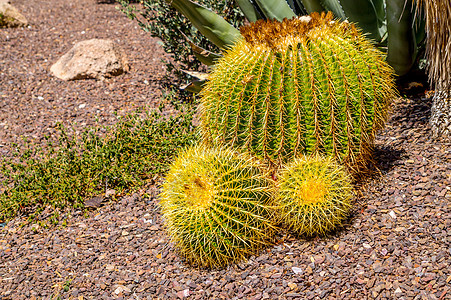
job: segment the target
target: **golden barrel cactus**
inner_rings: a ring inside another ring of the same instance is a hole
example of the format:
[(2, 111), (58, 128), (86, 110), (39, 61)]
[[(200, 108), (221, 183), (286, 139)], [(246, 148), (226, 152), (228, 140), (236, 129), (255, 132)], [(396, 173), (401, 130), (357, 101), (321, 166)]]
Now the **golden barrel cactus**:
[(312, 236), (313, 235), (323, 235), (337, 228), (348, 215), (350, 209), (353, 192), (351, 182), (351, 178), (343, 166), (338, 164), (331, 158), (323, 158), (319, 156), (315, 156), (309, 157), (305, 156), (294, 160), (282, 169), (278, 181), (278, 190), (276, 198), (276, 202), (279, 207), (278, 214), (281, 222), (289, 229), (300, 235)]
[(384, 55), (367, 40), (352, 23), (335, 21), (331, 13), (314, 13), (309, 16), (280, 21), (258, 21), (240, 29), (243, 38), (226, 52), (223, 58), (219, 59), (201, 93), (200, 107), (202, 139), (217, 144), (224, 144), (247, 150), (254, 155), (278, 166), (302, 154), (321, 154), (334, 157), (339, 161), (353, 167), (360, 165), (370, 157), (376, 131), (384, 125), (390, 100), (395, 96), (393, 69), (384, 61)]
[(210, 148), (199, 145), (182, 152), (172, 165), (166, 178), (160, 198), (161, 209), (166, 222), (167, 231), (179, 252), (190, 262), (203, 267), (222, 267), (233, 262), (237, 262), (254, 253), (272, 241), (275, 232), (272, 189), (273, 185), (266, 172), (262, 170), (259, 162), (246, 155), (238, 154), (231, 150), (220, 148)]

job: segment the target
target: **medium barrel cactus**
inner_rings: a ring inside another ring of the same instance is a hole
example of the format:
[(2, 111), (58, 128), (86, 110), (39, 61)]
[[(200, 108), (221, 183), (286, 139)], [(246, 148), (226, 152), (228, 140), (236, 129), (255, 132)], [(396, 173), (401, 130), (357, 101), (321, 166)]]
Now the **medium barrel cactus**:
[(201, 134), (204, 140), (244, 148), (254, 155), (278, 166), (301, 154), (319, 153), (334, 157), (339, 161), (353, 167), (365, 162), (370, 155), (376, 131), (382, 127), (385, 122), (390, 99), (395, 96), (393, 70), (385, 61), (382, 53), (363, 37), (353, 24), (335, 21), (331, 13), (314, 13), (309, 16), (280, 21), (258, 21), (240, 29), (244, 39), (237, 42), (217, 63), (201, 93)]
[(272, 183), (265, 172), (260, 169), (260, 165), (256, 160), (226, 149), (211, 149), (204, 146), (196, 146), (181, 153), (172, 166), (163, 185), (163, 191), (160, 196), (160, 201), (163, 215), (166, 221), (167, 230), (175, 245), (183, 256), (190, 262), (205, 267), (219, 267), (241, 260), (247, 256), (253, 254), (271, 241), (275, 232), (273, 208)]
[(352, 192), (351, 180), (344, 167), (338, 164), (331, 158), (323, 158), (317, 156), (309, 157), (297, 158), (283, 168), (278, 181), (278, 192), (276, 198), (276, 203), (280, 206), (278, 213), (282, 223), (288, 228), (299, 234), (308, 236), (325, 234), (338, 226), (346, 217), (351, 206)]

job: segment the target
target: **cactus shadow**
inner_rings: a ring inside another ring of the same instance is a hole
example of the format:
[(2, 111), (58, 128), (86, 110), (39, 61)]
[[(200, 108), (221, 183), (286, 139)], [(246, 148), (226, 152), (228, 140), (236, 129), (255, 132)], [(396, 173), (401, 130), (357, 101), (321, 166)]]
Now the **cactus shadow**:
[(390, 117), (390, 122), (399, 126), (401, 126), (401, 130), (414, 127), (423, 126), (429, 121), (431, 113), (432, 99), (431, 95), (428, 92), (431, 88), (428, 82), (427, 75), (423, 72), (417, 71), (398, 79), (397, 83), (398, 89), (403, 98), (401, 102), (397, 104), (394, 110), (394, 114)]
[(373, 156), (374, 162), (373, 160), (372, 167), (373, 171), (375, 177), (378, 177), (389, 172), (396, 166), (398, 161), (400, 161), (406, 152), (404, 149), (397, 149), (392, 146), (388, 145), (379, 145), (375, 147)]
[(423, 127), (428, 124), (431, 114), (432, 101), (432, 97), (427, 96), (426, 94), (422, 94), (414, 97), (404, 98), (401, 103), (399, 103), (395, 109), (394, 114), (390, 119), (391, 123), (401, 127), (401, 131), (413, 128)]

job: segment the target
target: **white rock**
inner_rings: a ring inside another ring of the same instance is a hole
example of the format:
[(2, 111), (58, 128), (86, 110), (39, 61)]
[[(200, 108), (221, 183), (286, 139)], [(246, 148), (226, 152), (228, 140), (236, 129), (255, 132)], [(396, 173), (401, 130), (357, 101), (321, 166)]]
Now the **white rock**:
[(124, 292), (130, 293), (131, 291), (128, 287), (121, 285), (117, 285), (117, 287), (114, 292), (114, 293), (118, 295), (119, 294), (121, 294), (119, 293), (126, 291)]
[(128, 71), (128, 64), (127, 59), (122, 49), (111, 40), (95, 39), (78, 42), (74, 47), (65, 54), (51, 67), (50, 71), (57, 77), (63, 80), (94, 79), (102, 79), (118, 75)]
[(296, 274), (302, 274), (303, 272), (301, 268), (297, 267), (292, 267), (292, 271)]
[(394, 211), (393, 210), (389, 212), (389, 214), (391, 218), (396, 219), (396, 215)]
[(4, 0), (0, 0), (0, 27), (23, 27), (28, 25), (28, 21), (27, 20), (19, 11), (19, 10), (10, 4), (10, 1)]

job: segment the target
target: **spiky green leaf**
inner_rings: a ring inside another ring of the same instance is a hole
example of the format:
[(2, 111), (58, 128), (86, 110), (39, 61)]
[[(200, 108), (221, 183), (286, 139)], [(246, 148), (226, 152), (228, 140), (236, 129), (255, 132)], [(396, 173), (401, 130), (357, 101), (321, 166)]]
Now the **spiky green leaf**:
[(193, 43), (189, 38), (185, 36), (193, 52), (198, 60), (204, 64), (208, 66), (210, 66), (214, 64), (216, 60), (222, 57), (222, 55), (209, 51)]
[(302, 2), (305, 8), (307, 9), (308, 13), (325, 11), (325, 8), (321, 5), (321, 1), (319, 0), (302, 0)]
[(345, 12), (344, 12), (339, 0), (320, 0), (322, 6), (328, 10), (333, 12), (335, 16), (341, 19), (341, 20), (345, 20), (347, 19), (346, 16)]
[(241, 36), (238, 30), (222, 18), (210, 10), (196, 3), (189, 0), (167, 0), (168, 3), (188, 18), (197, 29), (219, 48), (224, 49), (228, 46), (233, 45)]
[(355, 0), (340, 0), (341, 5), (349, 21), (356, 23), (365, 32), (369, 34), (368, 37), (376, 41), (380, 41), (386, 29), (384, 23), (385, 15), (384, 4), (384, 0), (360, 0), (357, 5)]
[(236, 0), (237, 3), (240, 8), (244, 14), (248, 21), (249, 20), (250, 22), (254, 22), (258, 20), (258, 19), (262, 19), (262, 17), (251, 2), (252, 1), (246, 0)]
[(287, 0), (288, 3), (290, 7), (297, 16), (304, 15), (308, 14), (308, 13), (301, 0)]
[(265, 15), (266, 19), (275, 19), (281, 21), (285, 18), (290, 19), (296, 16), (296, 15), (290, 7), (285, 0), (255, 0), (258, 5), (261, 9)]
[(411, 0), (391, 0), (386, 2), (387, 20), (388, 44), (387, 61), (395, 70), (398, 75), (405, 75), (411, 68), (415, 61), (417, 50), (416, 40), (413, 28), (412, 29), (413, 15), (410, 9), (411, 5)]

